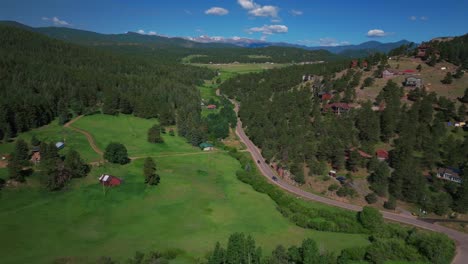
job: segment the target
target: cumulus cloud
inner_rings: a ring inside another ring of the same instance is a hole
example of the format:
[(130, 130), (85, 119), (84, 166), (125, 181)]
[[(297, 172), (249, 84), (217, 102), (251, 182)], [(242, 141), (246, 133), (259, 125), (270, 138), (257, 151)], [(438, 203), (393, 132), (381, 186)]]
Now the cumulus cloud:
[(419, 19), (419, 20), (424, 21), (428, 20), (428, 17), (424, 16), (422, 16), (418, 18), (419, 17), (412, 15), (414, 16), (410, 16), (409, 19), (413, 21), (415, 21)]
[(265, 35), (269, 35), (283, 33), (287, 33), (288, 31), (288, 27), (284, 25), (265, 25), (261, 27), (254, 27), (247, 30), (247, 32), (251, 34), (254, 33), (261, 33)]
[(47, 18), (49, 17), (42, 17), (42, 20), (46, 21), (50, 21), (56, 26), (71, 26), (71, 24), (64, 20), (62, 20), (57, 17)]
[(149, 33), (148, 31), (148, 35), (151, 35), (154, 36), (158, 34), (154, 31), (150, 31)]
[(298, 16), (303, 15), (303, 11), (298, 10), (294, 10), (294, 9), (290, 11), (290, 14), (294, 16)]
[(216, 15), (221, 16), (226, 15), (230, 12), (227, 9), (219, 7), (213, 7), (205, 11), (205, 14), (210, 15)]
[(417, 17), (415, 16), (410, 16), (410, 18), (409, 19), (413, 21), (417, 20)]
[(255, 8), (258, 5), (254, 3), (253, 0), (238, 0), (238, 2), (242, 7), (242, 8), (250, 10), (251, 9)]
[(141, 29), (136, 32), (139, 34), (145, 34), (145, 31)]
[(384, 30), (378, 29), (372, 29), (367, 32), (367, 36), (372, 38), (379, 37), (383, 37), (388, 35)]
[(250, 11), (247, 12), (251, 15), (261, 17), (271, 17), (275, 18), (278, 17), (279, 8), (275, 6), (268, 5), (262, 6), (256, 3), (252, 0), (238, 0), (239, 5), (243, 8)]
[(428, 20), (428, 17), (424, 16), (421, 16), (420, 19), (421, 20), (425, 21)]

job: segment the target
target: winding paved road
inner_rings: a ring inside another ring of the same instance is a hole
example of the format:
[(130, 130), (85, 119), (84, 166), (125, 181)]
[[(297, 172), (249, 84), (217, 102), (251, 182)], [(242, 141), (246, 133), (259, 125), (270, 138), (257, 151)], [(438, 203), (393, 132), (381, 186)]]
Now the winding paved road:
[[(238, 118), (238, 123), (236, 129), (236, 133), (242, 142), (244, 143), (254, 159), (260, 161), (260, 164), (256, 163), (262, 173), (270, 182), (287, 191), (306, 199), (315, 201), (329, 205), (355, 211), (361, 211), (363, 207), (334, 200), (307, 192), (295, 186), (289, 184), (279, 179), (275, 181), (271, 178), (276, 175), (275, 173), (269, 165), (265, 163), (260, 151), (247, 136), (244, 131), (240, 118)], [(456, 255), (453, 261), (454, 264), (464, 264), (468, 263), (468, 234), (463, 233), (443, 226), (422, 221), (410, 215), (403, 215), (386, 211), (381, 211), (384, 218), (390, 220), (426, 229), (437, 232), (444, 233), (454, 240), (457, 245)], [(232, 101), (235, 105), (235, 110), (238, 114), (239, 106), (237, 102)]]

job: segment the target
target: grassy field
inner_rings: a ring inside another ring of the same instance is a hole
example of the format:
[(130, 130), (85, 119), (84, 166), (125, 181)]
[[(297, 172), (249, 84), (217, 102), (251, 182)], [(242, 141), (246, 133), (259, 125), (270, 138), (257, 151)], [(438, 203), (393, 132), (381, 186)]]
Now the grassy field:
[(235, 74), (242, 74), (254, 72), (259, 72), (265, 70), (281, 67), (284, 67), (288, 65), (288, 64), (254, 63), (242, 63), (220, 64), (200, 64), (194, 63), (193, 66), (207, 67), (214, 70), (218, 70), (221, 72), (223, 72)]
[(118, 142), (123, 144), (127, 147), (129, 155), (133, 157), (152, 156), (170, 153), (179, 153), (196, 152), (200, 150), (187, 144), (185, 139), (178, 137), (172, 137), (167, 134), (163, 135), (165, 142), (164, 144), (149, 144), (147, 141), (147, 132), (150, 127), (158, 123), (156, 119), (145, 119), (139, 118), (129, 115), (109, 116), (111, 115), (96, 114), (98, 115), (87, 116), (77, 121), (73, 126), (90, 132), (95, 140), (97, 145), (101, 150), (105, 150), (106, 146), (111, 142)]
[[(367, 236), (349, 234), (313, 231), (300, 228), (291, 223), (276, 210), (274, 202), (267, 196), (256, 192), (249, 186), (237, 180), (234, 172), (241, 167), (236, 160), (221, 152), (204, 153), (186, 144), (182, 138), (165, 136), (166, 144), (152, 145), (146, 142), (146, 128), (156, 122), (123, 115), (117, 117), (96, 115), (82, 118), (75, 125), (95, 135), (98, 146), (103, 146), (112, 139), (128, 145), (134, 155), (168, 153), (155, 159), (162, 182), (156, 188), (144, 186), (142, 177), (143, 159), (136, 160), (125, 166), (107, 164), (100, 167), (94, 167), (90, 175), (83, 179), (75, 179), (64, 191), (53, 193), (46, 192), (39, 188), (24, 187), (15, 189), (5, 189), (0, 192), (0, 251), (3, 263), (50, 263), (54, 258), (69, 257), (78, 262), (91, 262), (101, 255), (113, 256), (122, 261), (137, 251), (160, 250), (178, 248), (185, 252), (177, 259), (176, 263), (193, 263), (211, 249), (216, 241), (226, 241), (229, 234), (236, 232), (243, 232), (254, 235), (258, 243), (264, 246), (265, 252), (269, 252), (278, 244), (290, 245), (299, 244), (302, 239), (312, 237), (325, 249), (338, 252), (343, 248), (368, 244)], [(124, 185), (105, 191), (96, 180), (101, 173), (108, 173), (124, 179)], [(179, 152), (189, 152), (187, 156), (178, 156)]]
[[(87, 140), (85, 136), (77, 132), (59, 125), (57, 121), (55, 121), (50, 124), (34, 130), (21, 134), (18, 138), (24, 139), (28, 144), (34, 134), (39, 140), (47, 142), (54, 142), (63, 141), (66, 143), (66, 147), (59, 152), (64, 154), (70, 149), (74, 149), (78, 151), (81, 155), (84, 160), (89, 162), (99, 160), (99, 155), (95, 153), (89, 145)], [(0, 154), (5, 153), (11, 153), (14, 148), (14, 143), (8, 143), (6, 144), (0, 144)]]

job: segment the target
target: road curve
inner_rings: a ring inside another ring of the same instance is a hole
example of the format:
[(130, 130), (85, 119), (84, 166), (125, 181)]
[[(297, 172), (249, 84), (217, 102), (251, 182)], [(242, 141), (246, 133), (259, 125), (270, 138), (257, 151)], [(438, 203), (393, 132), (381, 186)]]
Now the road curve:
[[(280, 179), (273, 181), (272, 177), (276, 175), (270, 166), (264, 162), (264, 159), (260, 151), (246, 135), (241, 121), (239, 117), (236, 129), (236, 134), (245, 145), (255, 161), (259, 160), (260, 163), (255, 162), (262, 173), (268, 180), (271, 183), (289, 192), (306, 199), (349, 210), (356, 211), (361, 211), (363, 207), (334, 200), (307, 192)], [(446, 234), (455, 241), (457, 246), (456, 255), (452, 263), (457, 264), (463, 264), (468, 263), (468, 234), (463, 233), (446, 227), (435, 224), (433, 224), (419, 220), (412, 216), (398, 214), (385, 211), (381, 211), (384, 218), (390, 220), (422, 228), (429, 230)], [(238, 113), (239, 107), (238, 102), (232, 101), (234, 103), (236, 113)]]
[(64, 125), (64, 127), (66, 127), (76, 131), (84, 135), (87, 139), (91, 147), (98, 155), (102, 157), (103, 155), (103, 151), (97, 147), (96, 143), (95, 143), (94, 139), (90, 133), (86, 131), (72, 126), (72, 124), (79, 120), (79, 119), (83, 117), (83, 115), (81, 115), (71, 120)]

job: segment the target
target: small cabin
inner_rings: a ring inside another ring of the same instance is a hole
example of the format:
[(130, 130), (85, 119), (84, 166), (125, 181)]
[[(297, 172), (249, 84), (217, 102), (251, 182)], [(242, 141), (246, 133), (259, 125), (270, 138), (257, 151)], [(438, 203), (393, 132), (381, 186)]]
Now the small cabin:
[(205, 143), (202, 143), (198, 146), (204, 151), (210, 151), (214, 150), (214, 146), (212, 144), (204, 142)]
[(383, 149), (378, 149), (376, 152), (377, 159), (381, 161), (384, 161), (389, 159), (389, 155), (388, 151), (387, 151)]
[(212, 110), (217, 108), (217, 106), (213, 104), (211, 104), (207, 106), (207, 109), (211, 109)]
[(122, 183), (122, 179), (119, 178), (111, 175), (106, 174), (102, 174), (99, 178), (99, 182), (104, 186), (112, 187), (113, 186), (117, 186), (121, 184)]
[(462, 179), (460, 175), (460, 170), (452, 168), (439, 168), (437, 172), (437, 177), (442, 179), (447, 180), (461, 184), (463, 180)]

